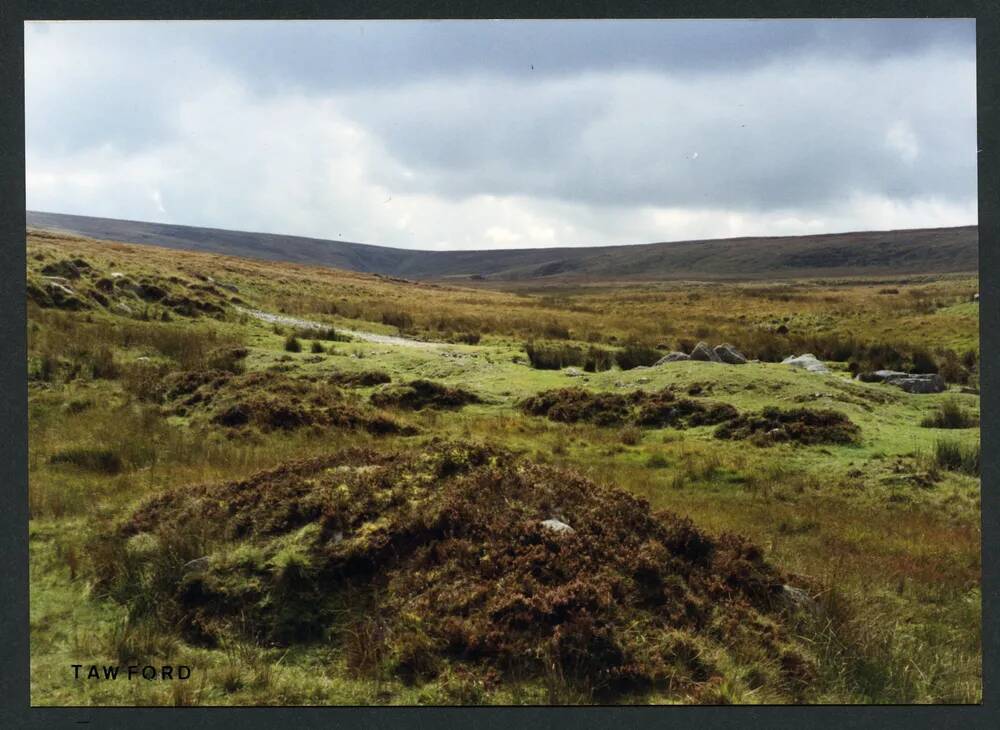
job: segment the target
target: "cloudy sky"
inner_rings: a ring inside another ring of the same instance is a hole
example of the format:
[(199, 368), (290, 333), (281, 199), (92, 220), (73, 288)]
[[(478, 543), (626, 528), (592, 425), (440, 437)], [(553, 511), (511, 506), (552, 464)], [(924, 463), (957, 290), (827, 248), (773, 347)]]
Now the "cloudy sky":
[(411, 248), (453, 249), (641, 243), (699, 238), (959, 225), (976, 223), (975, 33), (973, 20), (860, 21), (695, 21), (215, 22), (29, 23), (25, 29), (27, 205), (28, 209), (341, 239)]

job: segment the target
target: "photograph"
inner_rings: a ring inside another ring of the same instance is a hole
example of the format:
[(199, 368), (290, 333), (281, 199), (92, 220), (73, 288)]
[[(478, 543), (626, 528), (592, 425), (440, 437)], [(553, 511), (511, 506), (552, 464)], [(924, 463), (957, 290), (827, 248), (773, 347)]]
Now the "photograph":
[(976, 18), (732, 19), (370, 20), (29, 20), (23, 23), (25, 230), (10, 268), (26, 313), (26, 380), (27, 422), (28, 637), (31, 708), (341, 706), (979, 705), (984, 701), (980, 397), (980, 262)]

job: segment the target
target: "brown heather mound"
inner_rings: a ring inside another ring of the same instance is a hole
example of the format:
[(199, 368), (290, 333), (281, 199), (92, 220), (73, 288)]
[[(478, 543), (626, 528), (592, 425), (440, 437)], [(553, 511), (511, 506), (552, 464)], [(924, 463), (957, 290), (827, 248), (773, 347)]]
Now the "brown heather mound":
[(337, 372), (329, 376), (329, 382), (344, 387), (369, 387), (384, 384), (391, 382), (391, 377), (387, 372), (376, 370), (353, 372)]
[(596, 393), (580, 388), (565, 388), (545, 391), (523, 400), (518, 406), (525, 414), (544, 417), (554, 421), (567, 423), (586, 422), (602, 426), (616, 426), (624, 424), (660, 428), (669, 426), (678, 428), (717, 424), (736, 417), (738, 413), (731, 405), (720, 403), (702, 403), (686, 399), (677, 399), (670, 389), (654, 392), (636, 390), (628, 394)]
[(467, 404), (483, 402), (476, 394), (461, 388), (447, 386), (431, 381), (420, 379), (384, 389), (372, 394), (371, 401), (374, 405), (381, 407), (392, 407), (410, 410), (420, 410), (424, 408), (445, 409), (459, 408)]
[[(674, 513), (651, 514), (648, 503), (621, 490), (596, 484), (574, 472), (536, 464), (495, 448), (431, 442), (421, 454), (357, 450), (289, 464), (237, 482), (180, 489), (149, 499), (124, 524), (95, 541), (91, 554), (98, 588), (128, 605), (134, 620), (149, 620), (183, 633), (190, 641), (212, 643), (236, 634), (269, 644), (321, 639), (340, 651), (358, 676), (395, 676), (411, 682), (433, 677), (448, 663), (461, 663), (467, 670), (529, 681), (558, 681), (593, 696), (656, 688), (695, 698), (735, 664), (752, 656), (760, 686), (802, 697), (814, 670), (785, 627), (785, 577), (764, 561), (759, 550), (736, 535), (710, 537)], [(554, 518), (572, 527), (559, 532), (541, 523)]]
[(164, 400), (174, 414), (194, 416), (212, 423), (236, 429), (255, 427), (263, 431), (290, 430), (305, 427), (348, 429), (363, 429), (375, 434), (401, 433), (412, 434), (416, 430), (376, 411), (361, 401), (313, 377), (294, 377), (280, 372), (256, 372), (244, 375), (216, 370), (175, 372), (164, 379)]
[(851, 444), (859, 442), (860, 428), (845, 415), (835, 411), (802, 409), (783, 410), (775, 407), (767, 407), (759, 414), (741, 416), (720, 425), (715, 433), (717, 438), (728, 439), (749, 439), (755, 444), (764, 446), (779, 442), (792, 441), (808, 445), (817, 444)]

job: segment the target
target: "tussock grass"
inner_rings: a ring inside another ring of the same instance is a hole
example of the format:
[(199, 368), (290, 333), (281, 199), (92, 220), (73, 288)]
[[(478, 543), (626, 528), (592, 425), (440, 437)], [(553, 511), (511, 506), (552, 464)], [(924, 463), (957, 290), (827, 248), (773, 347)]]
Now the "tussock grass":
[(981, 471), (981, 448), (978, 442), (973, 446), (966, 445), (954, 440), (946, 439), (939, 439), (934, 442), (933, 451), (933, 464), (945, 470), (962, 472), (974, 476), (979, 476)]
[(978, 425), (978, 418), (963, 408), (960, 402), (952, 398), (941, 403), (936, 410), (921, 421), (920, 425), (927, 428), (960, 429), (971, 428)]

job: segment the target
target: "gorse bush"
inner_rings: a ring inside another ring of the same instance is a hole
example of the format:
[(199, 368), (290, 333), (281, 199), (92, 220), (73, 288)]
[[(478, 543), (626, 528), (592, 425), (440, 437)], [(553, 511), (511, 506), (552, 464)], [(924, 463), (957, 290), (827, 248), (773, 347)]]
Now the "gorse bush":
[(574, 366), (581, 367), (584, 363), (584, 353), (581, 348), (569, 345), (548, 343), (542, 344), (529, 342), (523, 345), (532, 368), (546, 370), (557, 370), (565, 367)]
[(615, 361), (622, 370), (629, 370), (641, 366), (650, 366), (656, 363), (664, 354), (654, 348), (638, 344), (628, 344), (622, 349), (614, 353)]
[(591, 345), (585, 349), (579, 346), (559, 343), (541, 343), (527, 342), (524, 347), (532, 368), (554, 370), (569, 367), (581, 367), (588, 372), (599, 372), (609, 370), (616, 364), (623, 370), (631, 369), (643, 365), (652, 365), (663, 355), (657, 349), (639, 345), (629, 345), (619, 351), (609, 350)]
[(587, 349), (584, 358), (583, 369), (588, 372), (600, 372), (609, 370), (615, 365), (615, 356), (613, 352), (602, 348), (592, 346)]
[(293, 334), (287, 337), (284, 343), (284, 349), (289, 352), (298, 353), (302, 351), (301, 341)]

